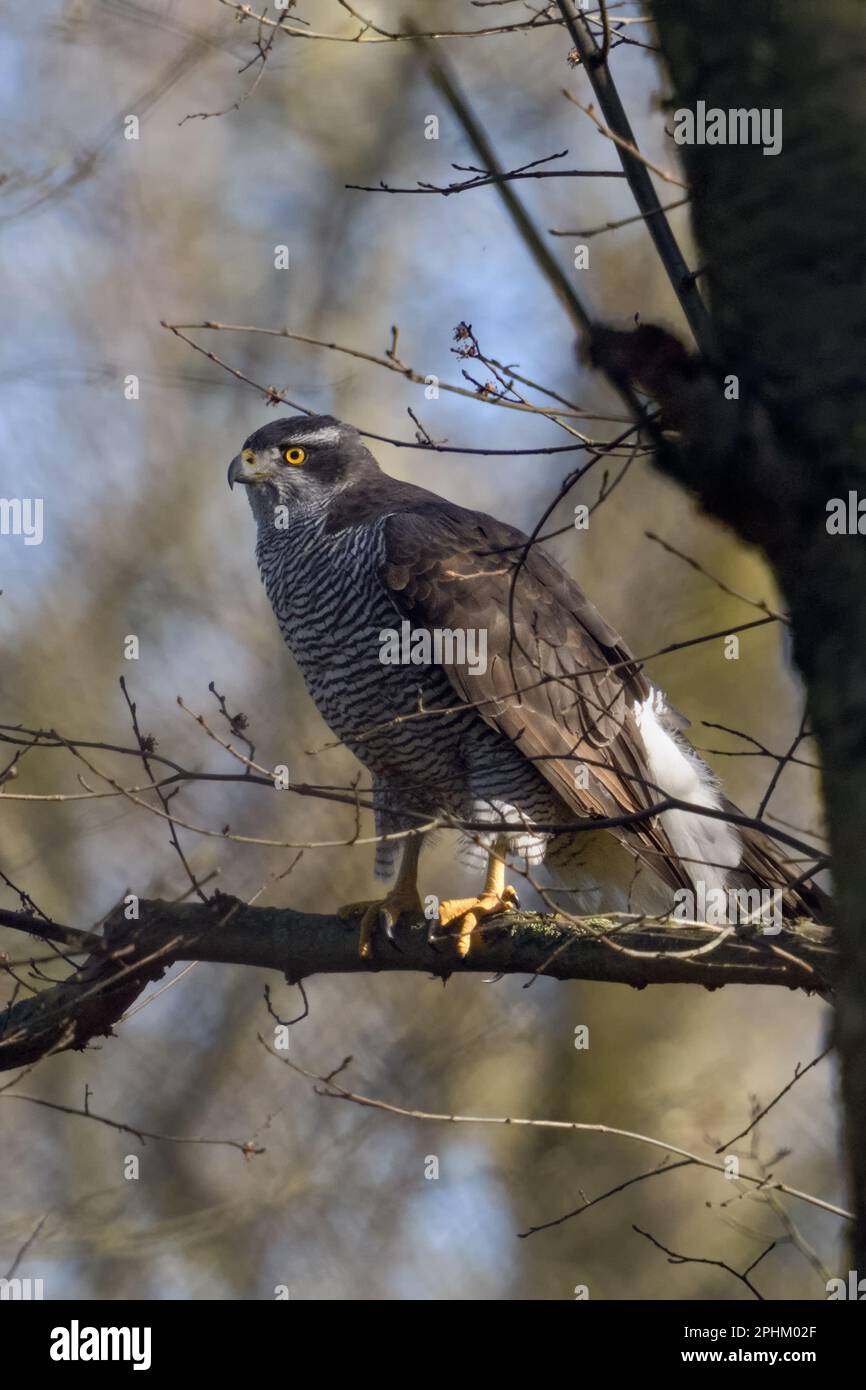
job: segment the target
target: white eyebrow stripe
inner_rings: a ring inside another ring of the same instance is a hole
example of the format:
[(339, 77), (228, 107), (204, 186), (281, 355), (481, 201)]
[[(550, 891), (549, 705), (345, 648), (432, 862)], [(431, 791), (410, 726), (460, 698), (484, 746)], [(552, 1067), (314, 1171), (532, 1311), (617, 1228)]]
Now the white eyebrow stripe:
[(310, 444), (338, 442), (342, 436), (341, 431), (335, 427), (323, 427), (318, 430), (303, 434), (296, 434), (291, 437), (290, 444)]

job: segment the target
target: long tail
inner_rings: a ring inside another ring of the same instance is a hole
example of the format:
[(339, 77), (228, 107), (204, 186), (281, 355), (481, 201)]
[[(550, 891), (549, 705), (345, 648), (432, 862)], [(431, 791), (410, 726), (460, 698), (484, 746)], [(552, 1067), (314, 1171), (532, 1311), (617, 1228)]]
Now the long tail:
[[(762, 832), (750, 827), (736, 827), (742, 844), (742, 856), (739, 866), (729, 872), (730, 886), (782, 892), (781, 902), (784, 919), (807, 917), (821, 923), (827, 923), (833, 898), (809, 877), (803, 879), (805, 865), (785, 861), (783, 847), (772, 841)], [(734, 804), (724, 798), (723, 806), (726, 811), (740, 813)]]
[[(710, 909), (706, 920), (746, 922), (757, 911), (759, 921), (804, 918), (827, 924), (832, 898), (810, 877), (803, 879), (803, 865), (787, 862), (783, 849), (758, 830), (737, 826), (725, 841), (725, 849), (736, 853), (736, 867), (725, 868), (711, 859), (712, 849), (695, 840), (700, 855), (707, 853), (707, 868), (703, 871), (699, 856), (682, 861), (682, 866), (694, 889), (694, 902), (686, 915), (701, 917)], [(551, 841), (544, 861), (556, 884), (548, 891), (551, 904), (582, 915), (622, 911), (658, 914), (670, 912), (683, 903), (682, 890), (675, 890), (614, 835), (603, 831), (595, 834), (561, 835)], [(719, 809), (740, 815), (735, 805), (722, 797)], [(723, 907), (719, 906), (719, 893), (723, 894)]]

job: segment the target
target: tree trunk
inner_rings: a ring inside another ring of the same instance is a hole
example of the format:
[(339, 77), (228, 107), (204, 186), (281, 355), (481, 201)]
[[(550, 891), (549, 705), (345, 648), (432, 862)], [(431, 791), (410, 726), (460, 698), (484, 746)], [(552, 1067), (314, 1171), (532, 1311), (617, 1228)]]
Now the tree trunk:
[[(822, 751), (827, 819), (833, 858), (840, 963), (835, 1035), (840, 1060), (845, 1132), (856, 1221), (853, 1266), (866, 1273), (866, 858), (862, 841), (866, 820), (866, 538), (859, 534), (828, 534), (828, 501), (855, 493), (866, 500), (866, 82), (866, 9), (860, 0), (787, 0), (739, 9), (719, 0), (655, 0), (653, 7), (674, 91), (672, 108), (751, 108), (782, 112), (782, 150), (776, 156), (744, 144), (684, 145), (681, 151), (693, 196), (693, 218), (720, 357), (709, 376), (720, 389), (712, 406), (693, 381), (671, 390), (687, 447), (677, 462), (663, 461), (717, 515), (767, 552), (788, 603), (793, 623), (795, 657), (807, 685), (811, 721)], [(740, 402), (724, 400), (722, 379), (732, 373), (739, 378)]]

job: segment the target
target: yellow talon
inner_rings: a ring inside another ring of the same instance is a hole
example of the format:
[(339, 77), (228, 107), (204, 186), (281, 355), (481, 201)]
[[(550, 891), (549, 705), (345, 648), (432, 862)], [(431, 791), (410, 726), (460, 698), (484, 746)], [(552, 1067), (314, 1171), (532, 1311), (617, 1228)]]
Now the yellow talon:
[(510, 885), (504, 885), (500, 894), (484, 892), (478, 898), (446, 901), (439, 905), (439, 925), (443, 928), (457, 922), (455, 949), (458, 956), (464, 959), (470, 951), (472, 934), (485, 919), (513, 911), (519, 906), (516, 890)]
[(457, 922), (455, 949), (458, 956), (464, 959), (470, 951), (472, 935), (476, 928), (488, 918), (513, 911), (519, 904), (517, 892), (512, 886), (505, 883), (505, 842), (498, 839), (489, 855), (487, 877), (481, 894), (476, 898), (448, 900), (440, 904), (438, 918), (440, 928), (446, 928)]

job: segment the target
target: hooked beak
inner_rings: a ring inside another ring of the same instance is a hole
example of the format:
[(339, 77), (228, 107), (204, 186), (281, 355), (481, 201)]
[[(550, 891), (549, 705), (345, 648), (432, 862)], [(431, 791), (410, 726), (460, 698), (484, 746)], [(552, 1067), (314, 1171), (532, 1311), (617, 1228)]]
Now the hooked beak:
[(245, 450), (240, 454), (234, 457), (229, 465), (227, 477), (229, 486), (232, 490), (236, 482), (248, 485), (258, 480), (254, 472), (249, 466), (252, 462), (253, 455), (251, 450)]

